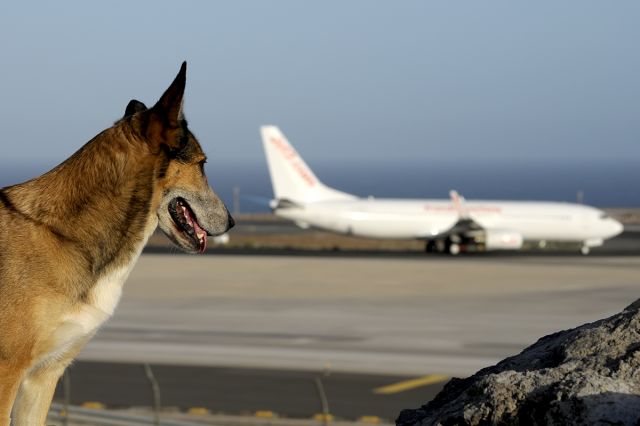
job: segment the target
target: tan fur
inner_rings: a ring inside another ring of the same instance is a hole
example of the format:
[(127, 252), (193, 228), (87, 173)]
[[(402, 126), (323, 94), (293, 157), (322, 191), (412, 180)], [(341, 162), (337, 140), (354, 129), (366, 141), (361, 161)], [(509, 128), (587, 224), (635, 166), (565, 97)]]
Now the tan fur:
[(211, 235), (223, 233), (233, 224), (224, 205), (209, 187), (201, 165), (205, 157), (199, 145), (182, 120), (181, 109), (186, 69), (184, 64), (176, 79), (154, 107), (148, 110), (138, 101), (130, 114), (97, 136), (66, 161), (51, 171), (30, 181), (0, 190), (0, 425), (8, 424), (13, 406), (13, 424), (29, 426), (44, 424), (56, 383), (63, 371), (105, 320), (111, 316), (120, 296), (122, 286), (148, 238), (160, 222), (165, 233), (182, 248), (191, 252), (198, 252), (198, 242), (180, 229), (166, 209), (177, 196), (190, 207), (200, 226)]

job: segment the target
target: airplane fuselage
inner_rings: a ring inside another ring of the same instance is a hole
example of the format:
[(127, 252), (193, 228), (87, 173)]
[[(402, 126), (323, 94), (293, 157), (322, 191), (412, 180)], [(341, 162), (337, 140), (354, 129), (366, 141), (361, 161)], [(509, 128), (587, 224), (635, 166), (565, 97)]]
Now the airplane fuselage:
[[(459, 213), (450, 200), (356, 199), (349, 200), (323, 201), (309, 203), (299, 207), (294, 206), (275, 210), (277, 215), (294, 221), (301, 226), (307, 225), (341, 233), (371, 238), (408, 239), (432, 239), (451, 228), (459, 219)], [(524, 240), (542, 240), (572, 242), (591, 242), (593, 246), (621, 232), (621, 225), (601, 211), (592, 207), (577, 204), (545, 202), (489, 201), (466, 201), (466, 207), (469, 217), (483, 228), (518, 232)]]

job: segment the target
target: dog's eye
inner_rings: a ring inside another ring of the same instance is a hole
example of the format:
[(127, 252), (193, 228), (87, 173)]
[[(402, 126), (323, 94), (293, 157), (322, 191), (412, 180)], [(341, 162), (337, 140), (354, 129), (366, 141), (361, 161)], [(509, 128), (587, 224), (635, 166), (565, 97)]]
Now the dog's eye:
[(206, 158), (205, 160), (200, 161), (199, 163), (200, 169), (202, 173), (203, 175), (205, 171), (204, 169), (204, 166), (207, 162)]

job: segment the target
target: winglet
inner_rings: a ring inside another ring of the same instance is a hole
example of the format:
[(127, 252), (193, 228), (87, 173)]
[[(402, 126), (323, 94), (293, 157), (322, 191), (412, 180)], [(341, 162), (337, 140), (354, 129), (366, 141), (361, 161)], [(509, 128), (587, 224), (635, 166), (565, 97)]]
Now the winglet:
[(456, 190), (450, 190), (449, 194), (453, 204), (454, 208), (458, 213), (460, 219), (468, 219), (469, 215), (468, 211), (466, 207), (465, 198), (459, 194)]

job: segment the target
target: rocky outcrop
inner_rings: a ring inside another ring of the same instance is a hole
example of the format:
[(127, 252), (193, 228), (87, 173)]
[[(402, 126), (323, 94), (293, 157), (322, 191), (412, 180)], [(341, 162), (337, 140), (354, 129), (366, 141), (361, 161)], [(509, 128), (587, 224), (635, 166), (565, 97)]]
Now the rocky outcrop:
[(452, 379), (432, 401), (418, 409), (403, 410), (396, 421), (397, 426), (466, 425), (550, 425), (640, 425), (640, 299), (620, 313), (609, 318), (544, 337), (517, 355), (506, 359), (494, 366), (486, 368), (465, 379)]

